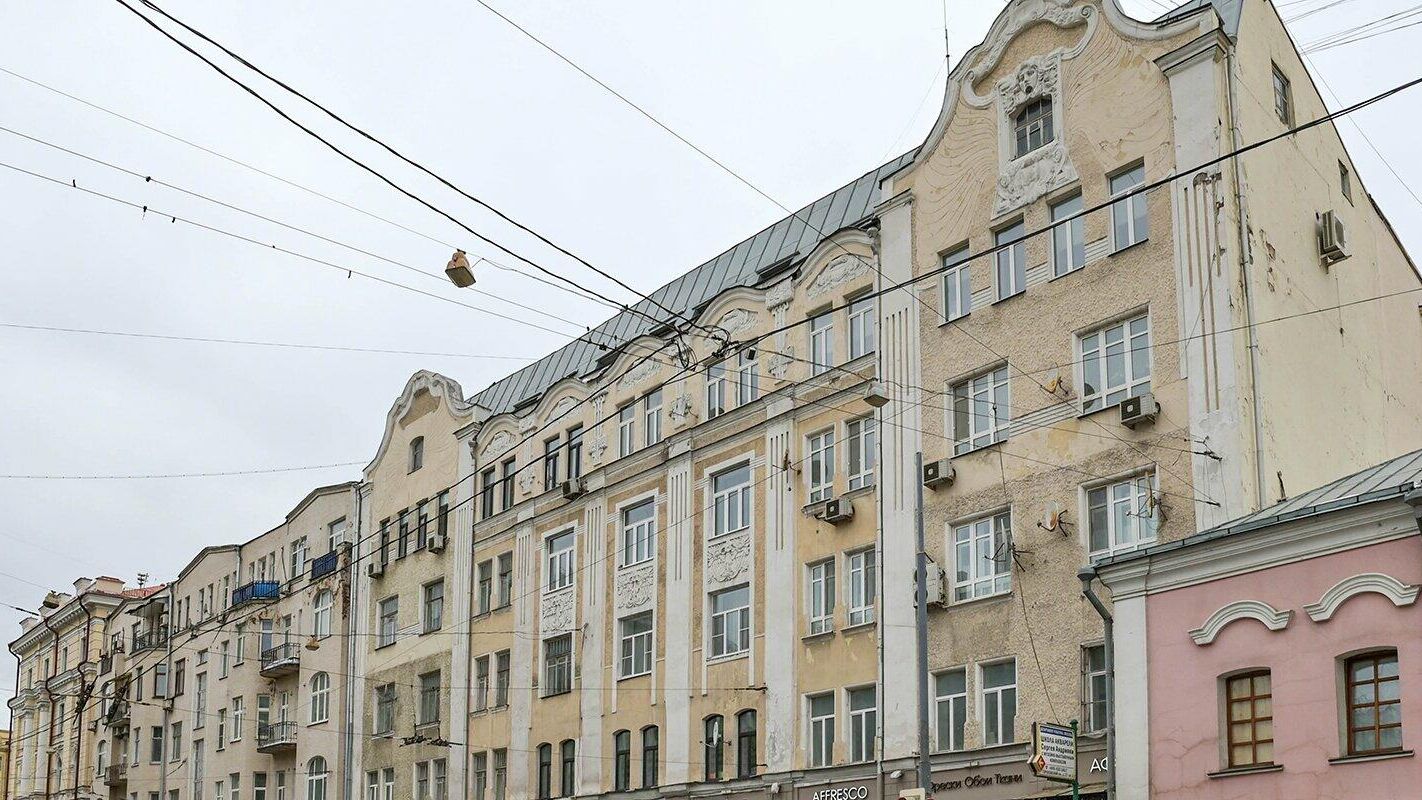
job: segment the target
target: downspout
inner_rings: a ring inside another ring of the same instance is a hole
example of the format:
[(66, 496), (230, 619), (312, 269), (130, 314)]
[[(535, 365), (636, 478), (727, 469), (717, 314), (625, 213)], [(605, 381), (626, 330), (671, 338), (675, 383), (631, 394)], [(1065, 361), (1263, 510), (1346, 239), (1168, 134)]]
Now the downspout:
[(363, 495), (359, 482), (354, 488), (356, 502), (354, 511), (355, 523), (352, 527), (354, 532), (346, 548), (346, 570), (347, 590), (345, 651), (344, 655), (346, 667), (343, 750), (343, 782), (345, 798), (353, 798), (354, 752), (354, 718), (356, 707), (356, 683), (362, 680), (356, 677), (355, 659), (357, 634), (357, 604), (359, 587), (356, 546), (363, 539)]
[(1115, 721), (1114, 717), (1115, 703), (1115, 670), (1113, 617), (1092, 589), (1092, 582), (1096, 575), (1094, 567), (1086, 566), (1077, 571), (1082, 585), (1082, 594), (1091, 604), (1103, 621), (1106, 679), (1106, 708), (1107, 762), (1108, 766), (1107, 781), (1107, 800), (1116, 800), (1116, 772)]
[[(880, 710), (876, 715), (876, 799), (884, 800), (884, 701), (885, 697), (883, 679), (885, 664), (885, 647), (882, 608), (877, 610), (878, 620), (875, 631), (877, 668), (875, 681), (876, 703)], [(883, 594), (884, 510), (883, 480), (876, 480), (875, 492), (877, 519), (874, 578), (877, 599), (883, 598)], [(875, 439), (875, 464), (881, 478), (884, 472), (883, 443), (883, 432), (885, 427), (876, 409), (876, 427), (879, 432)], [(884, 327), (881, 321), (876, 326), (875, 375), (882, 383), (883, 373), (879, 354), (884, 352), (883, 332)], [(876, 262), (882, 258), (877, 220), (873, 229), (872, 244), (873, 254)], [(882, 277), (876, 279), (876, 288), (882, 288)]]
[[(6, 778), (4, 786), (0, 786), (0, 795), (10, 796), (7, 788), (13, 783), (18, 789), (20, 777), (15, 767), (15, 738), (7, 739), (5, 756), (6, 768), (5, 774)], [(21, 689), (20, 676), (22, 671), (21, 666), (22, 662), (20, 655), (12, 650), (12, 654), (16, 660), (16, 668), (14, 685), (16, 698)], [(16, 791), (13, 796), (17, 798), (20, 794)]]
[[(50, 715), (47, 733), (47, 746), (44, 753), (45, 765), (45, 794), (46, 800), (52, 798), (52, 781), (55, 777), (51, 771), (51, 759), (54, 746), (56, 724), (53, 711), (53, 694), (50, 688), (50, 676), (45, 676), (43, 682), (47, 701), (50, 705)], [(49, 623), (46, 615), (42, 609), (39, 619), (52, 636), (51, 655), (50, 663), (52, 669), (58, 666), (59, 645), (59, 635)]]
[(81, 660), (76, 667), (79, 671), (80, 693), (75, 714), (76, 746), (74, 756), (74, 800), (79, 800), (81, 776), (81, 762), (83, 735), (83, 711), (88, 702), (94, 686), (84, 682), (82, 666), (88, 660), (90, 636), (93, 624), (93, 618), (84, 601), (84, 593), (80, 593), (78, 599), (79, 605), (86, 618), (85, 628), (82, 644)]
[[(462, 726), (463, 757), (465, 761), (460, 770), (462, 778), (461, 797), (470, 797), (471, 776), (470, 771), (471, 763), (468, 757), (472, 749), (471, 738), (471, 703), (473, 684), (471, 673), (472, 663), (472, 628), (467, 628), (470, 632), (463, 637), (466, 643), (464, 691), (466, 695), (463, 718), (460, 722)], [(473, 621), (477, 562), (477, 515), (478, 501), (471, 499), (470, 507), (470, 523), (471, 538), (469, 548), (469, 568), (467, 584), (466, 610), (464, 623), (467, 627)], [(471, 471), (469, 475), (471, 498), (478, 490), (477, 477), (480, 473), (480, 464), (475, 447), (479, 431), (475, 430), (469, 440), (471, 463)], [(446, 520), (446, 532), (452, 525), (452, 520)], [(505, 490), (499, 485), (500, 495)], [(459, 560), (456, 555), (456, 568)]]

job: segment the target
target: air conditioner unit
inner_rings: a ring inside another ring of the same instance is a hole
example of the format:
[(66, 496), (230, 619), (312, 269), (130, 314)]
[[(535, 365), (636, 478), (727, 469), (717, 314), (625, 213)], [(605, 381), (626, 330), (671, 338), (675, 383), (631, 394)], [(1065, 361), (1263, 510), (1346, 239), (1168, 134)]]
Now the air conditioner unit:
[(1350, 255), (1346, 234), (1346, 228), (1342, 219), (1333, 211), (1327, 211), (1318, 216), (1318, 235), (1321, 259), (1326, 266), (1346, 258)]
[(934, 461), (927, 462), (922, 465), (922, 478), (924, 486), (930, 488), (951, 485), (955, 478), (955, 469), (946, 458)]
[(585, 490), (585, 485), (581, 478), (567, 480), (562, 482), (561, 487), (562, 496), (568, 500), (576, 499), (584, 494)]
[(947, 606), (949, 601), (947, 581), (943, 569), (930, 559), (926, 559), (926, 566), (925, 584), (927, 601), (931, 604), (942, 606)]
[(1160, 407), (1151, 393), (1127, 398), (1120, 404), (1121, 424), (1129, 428), (1134, 428), (1142, 424), (1154, 422)]
[(429, 535), (427, 542), (427, 549), (433, 553), (440, 553), (446, 548), (446, 536), (442, 534), (436, 533)]
[(370, 562), (367, 566), (367, 573), (369, 577), (374, 578), (380, 577), (384, 574), (385, 568), (385, 562), (378, 560)]
[(854, 515), (854, 506), (849, 498), (835, 498), (824, 502), (821, 517), (824, 521), (834, 524), (851, 520)]

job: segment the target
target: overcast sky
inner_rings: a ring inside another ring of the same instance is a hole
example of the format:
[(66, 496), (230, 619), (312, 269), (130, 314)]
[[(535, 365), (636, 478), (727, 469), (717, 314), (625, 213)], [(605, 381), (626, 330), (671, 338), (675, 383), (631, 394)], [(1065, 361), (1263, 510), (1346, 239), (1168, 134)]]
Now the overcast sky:
[[(458, 379), (469, 394), (567, 338), (404, 291), (0, 168), (0, 323), (460, 354), (468, 357), (277, 349), (0, 328), (0, 475), (168, 474), (347, 464), (329, 469), (250, 476), (144, 480), (0, 480), (0, 603), (34, 608), (44, 587), (67, 588), (76, 575), (169, 578), (203, 545), (244, 540), (271, 528), (311, 487), (356, 478), (380, 440), (384, 415), (411, 372), (425, 367)], [(165, 8), (460, 184), (643, 291), (651, 290), (784, 215), (778, 208), (714, 167), (470, 0), (418, 3), (167, 1)], [(941, 0), (878, 2), (490, 2), (793, 209), (920, 143), (938, 112), (944, 78)], [(290, 126), (110, 0), (5, 1), (0, 29), (0, 66), (427, 234), (417, 236), (0, 73), (0, 125), (322, 234), (412, 267), (439, 273), (454, 243), (476, 254), (512, 261), (363, 173)], [(120, 197), (573, 335), (607, 317), (607, 308), (482, 265), (477, 289), (536, 306), (552, 319), (192, 198), (0, 131), (0, 161)], [(1414, 76), (1421, 27), (1318, 53), (1313, 63), (1346, 105)], [(621, 301), (632, 297), (285, 99), (283, 104), (478, 229)], [(1421, 91), (1355, 115), (1400, 176), (1422, 185), (1422, 158), (1413, 141), (1422, 111)], [(1416, 253), (1422, 252), (1422, 208), (1347, 122), (1342, 126), (1364, 182)], [(1305, 42), (1409, 7), (1409, 0), (1345, 0), (1296, 23), (1295, 38)], [(1001, 2), (950, 0), (947, 10), (955, 55), (979, 42)], [(1126, 9), (1146, 18), (1160, 13), (1157, 0), (1125, 0)], [(1286, 17), (1322, 7), (1332, 0), (1283, 2)], [(18, 612), (0, 607), (5, 642), (17, 633)], [(0, 700), (12, 689), (12, 672), (0, 667)]]

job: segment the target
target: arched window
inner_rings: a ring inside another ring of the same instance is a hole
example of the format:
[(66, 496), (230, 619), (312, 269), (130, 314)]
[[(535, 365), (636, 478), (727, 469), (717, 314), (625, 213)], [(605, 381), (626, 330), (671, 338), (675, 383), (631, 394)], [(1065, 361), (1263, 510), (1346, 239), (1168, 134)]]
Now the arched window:
[(621, 730), (614, 733), (614, 791), (628, 791), (630, 787), (630, 776), (631, 736), (629, 730)]
[(306, 769), (307, 783), (307, 791), (306, 800), (327, 800), (327, 785), (328, 775), (326, 761), (322, 756), (315, 756), (308, 761)]
[(321, 590), (316, 595), (314, 604), (313, 625), (313, 635), (318, 638), (328, 638), (331, 634), (331, 630), (333, 599), (333, 592), (329, 590)]
[(106, 772), (108, 757), (108, 745), (107, 741), (100, 741), (97, 746), (97, 752), (96, 756), (97, 766), (97, 771), (101, 779), (105, 777), (104, 773)]
[(409, 462), (408, 471), (411, 473), (420, 469), (423, 464), (423, 452), (424, 438), (420, 436), (412, 439), (409, 445)]
[(551, 777), (552, 755), (552, 745), (548, 743), (541, 743), (537, 749), (538, 762), (537, 771), (537, 799), (546, 800), (551, 797)]
[(705, 769), (704, 780), (709, 781), (721, 781), (724, 776), (724, 756), (723, 752), (724, 734), (724, 721), (721, 715), (712, 715), (704, 719), (704, 761)]
[(746, 709), (737, 714), (737, 777), (742, 778), (752, 777), (756, 774), (757, 758), (757, 715), (755, 709)]
[(652, 725), (642, 728), (642, 788), (651, 788), (658, 786), (659, 744), (659, 730), (657, 726)]
[(1018, 111), (1015, 118), (1015, 146), (1014, 157), (1020, 157), (1054, 140), (1054, 130), (1052, 100), (1048, 97), (1042, 97), (1029, 102)]
[(326, 672), (316, 672), (310, 680), (310, 723), (327, 722), (329, 715), (330, 678)]
[(570, 739), (562, 741), (560, 747), (561, 752), (560, 775), (560, 796), (569, 797), (575, 795), (575, 774), (576, 742)]

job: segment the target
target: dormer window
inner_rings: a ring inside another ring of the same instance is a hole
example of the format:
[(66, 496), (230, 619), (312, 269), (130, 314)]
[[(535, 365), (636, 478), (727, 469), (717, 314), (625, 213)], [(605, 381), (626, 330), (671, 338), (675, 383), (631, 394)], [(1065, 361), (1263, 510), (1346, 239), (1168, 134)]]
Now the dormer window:
[(1050, 97), (1041, 97), (1025, 104), (1015, 115), (1015, 145), (1014, 158), (1019, 158), (1053, 141), (1054, 133), (1052, 101)]
[(409, 450), (409, 462), (408, 471), (412, 473), (422, 468), (423, 462), (423, 449), (424, 441), (423, 437), (416, 437), (410, 441)]

